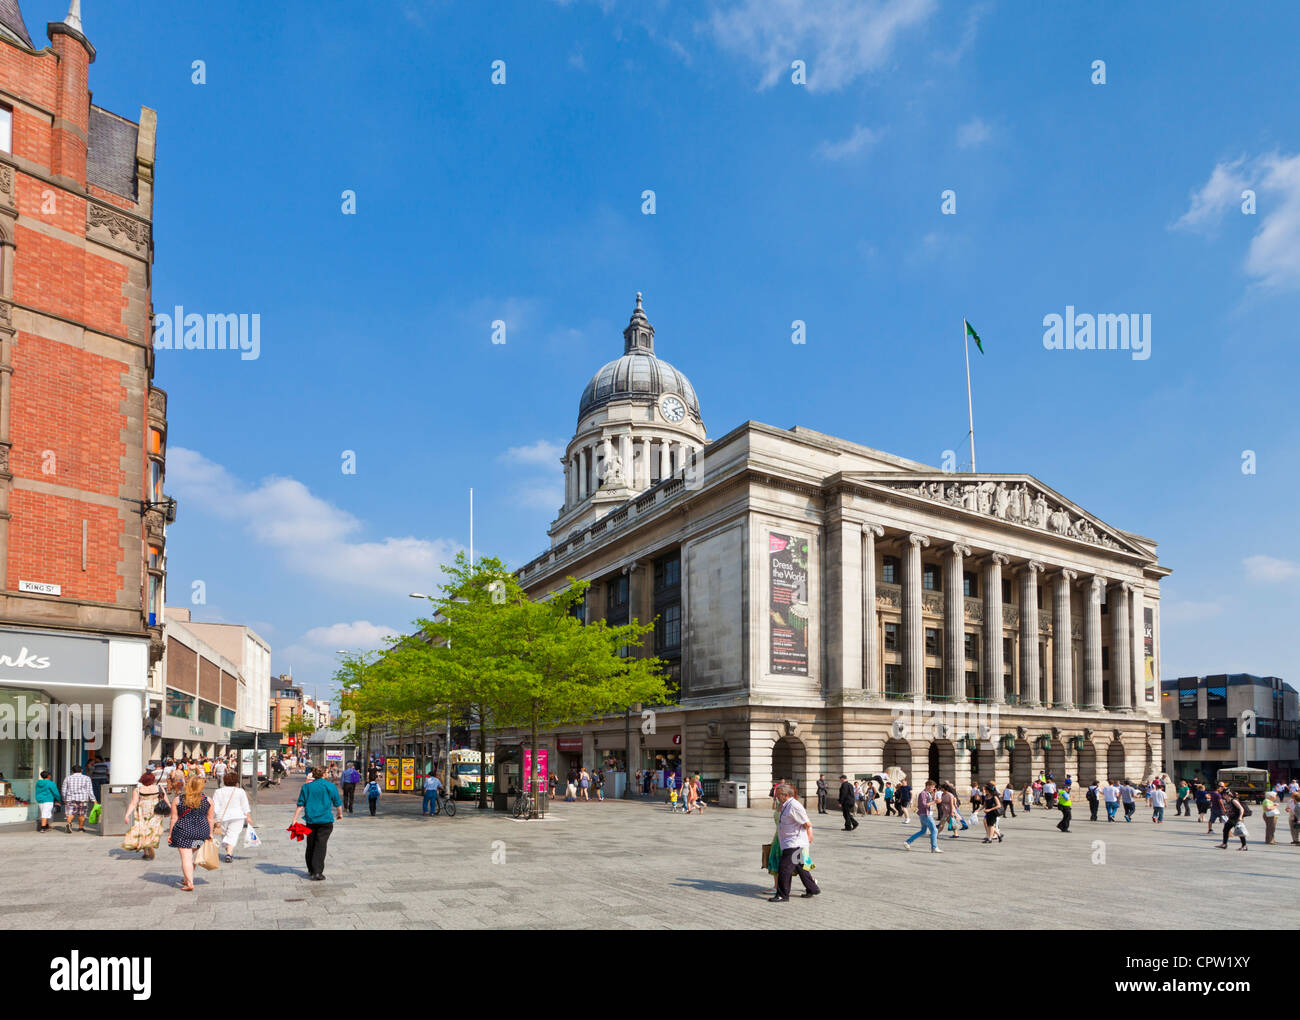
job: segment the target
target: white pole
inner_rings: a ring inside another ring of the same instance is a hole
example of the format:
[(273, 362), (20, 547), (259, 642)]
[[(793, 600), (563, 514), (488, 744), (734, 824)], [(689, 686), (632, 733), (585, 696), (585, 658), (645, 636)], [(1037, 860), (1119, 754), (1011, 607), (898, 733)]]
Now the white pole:
[(975, 450), (973, 423), (973, 406), (971, 398), (971, 390), (969, 360), (969, 341), (968, 324), (963, 318), (963, 336), (965, 356), (968, 399), (968, 412), (971, 464), (971, 472), (976, 473)]
[(473, 490), (471, 486), (469, 493), (470, 522), (469, 539), (469, 555), (471, 570), (473, 567), (474, 562), (473, 539)]

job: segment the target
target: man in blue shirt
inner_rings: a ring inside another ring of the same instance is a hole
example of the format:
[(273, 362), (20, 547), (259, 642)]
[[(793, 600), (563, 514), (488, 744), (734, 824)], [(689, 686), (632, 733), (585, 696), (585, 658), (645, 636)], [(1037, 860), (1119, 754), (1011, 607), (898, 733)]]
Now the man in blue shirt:
[(342, 820), (342, 802), (337, 786), (323, 778), (324, 772), (319, 766), (310, 771), (311, 778), (301, 789), (291, 826), (301, 819), (312, 829), (305, 842), (306, 864), (310, 879), (314, 881), (324, 880), (323, 870), (327, 845), (335, 820)]
[(351, 762), (342, 775), (342, 794), (344, 810), (348, 813), (353, 813), (355, 791), (356, 787), (361, 781), (361, 774)]
[(438, 796), (443, 784), (437, 776), (436, 769), (424, 779), (423, 793), (422, 816), (431, 816), (436, 813)]

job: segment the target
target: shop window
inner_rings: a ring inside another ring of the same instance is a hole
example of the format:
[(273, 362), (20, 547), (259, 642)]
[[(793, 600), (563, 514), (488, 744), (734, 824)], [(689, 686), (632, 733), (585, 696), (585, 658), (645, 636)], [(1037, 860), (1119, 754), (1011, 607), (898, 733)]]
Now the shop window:
[(235, 714), (234, 710), (226, 708), (221, 708), (220, 713), (220, 725), (225, 728), (233, 728), (235, 725)]
[(167, 714), (172, 717), (188, 720), (192, 718), (193, 707), (196, 698), (168, 688), (167, 693)]
[(198, 722), (203, 723), (216, 724), (217, 709), (217, 705), (200, 700), (198, 704)]

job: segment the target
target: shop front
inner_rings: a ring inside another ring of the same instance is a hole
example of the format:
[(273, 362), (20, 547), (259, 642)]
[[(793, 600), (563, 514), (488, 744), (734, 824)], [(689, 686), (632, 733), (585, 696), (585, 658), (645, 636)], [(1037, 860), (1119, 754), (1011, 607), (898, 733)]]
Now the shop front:
[(37, 817), (33, 799), (35, 783), (45, 769), (60, 785), (75, 764), (85, 767), (92, 756), (109, 759), (110, 786), (134, 784), (142, 769), (146, 727), (148, 640), (23, 629), (0, 629), (0, 824), (27, 822)]

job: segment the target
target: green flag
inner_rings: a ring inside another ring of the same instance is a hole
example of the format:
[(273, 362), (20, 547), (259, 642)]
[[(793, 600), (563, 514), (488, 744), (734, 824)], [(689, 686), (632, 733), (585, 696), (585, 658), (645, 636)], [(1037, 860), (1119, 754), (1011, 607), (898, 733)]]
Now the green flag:
[(974, 340), (981, 354), (984, 353), (982, 346), (981, 340), (978, 334), (968, 321), (964, 320), (966, 335)]

